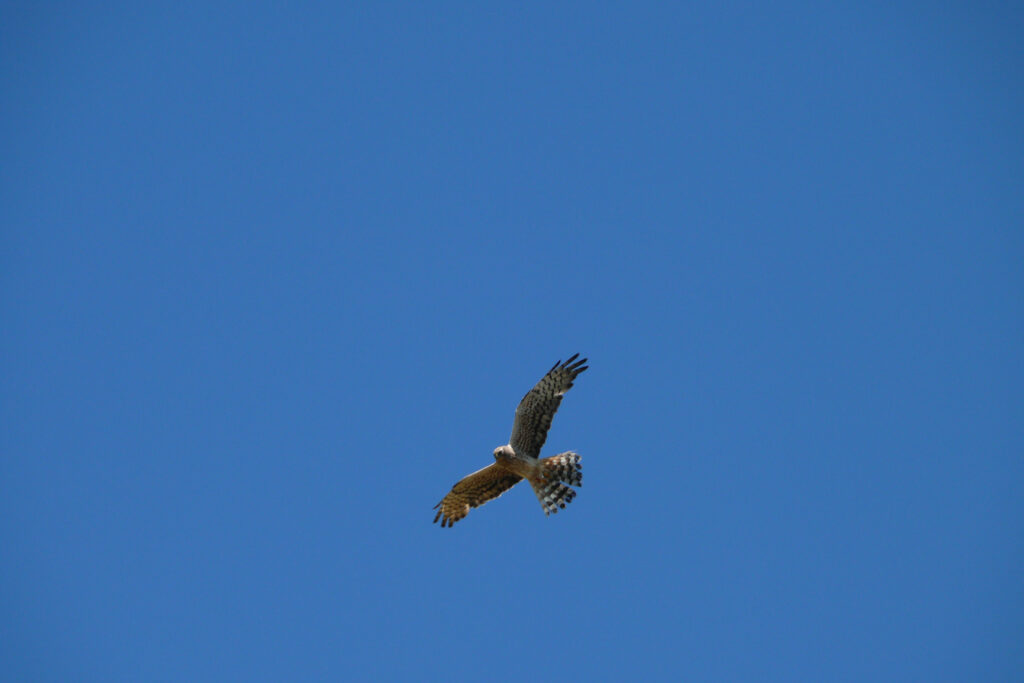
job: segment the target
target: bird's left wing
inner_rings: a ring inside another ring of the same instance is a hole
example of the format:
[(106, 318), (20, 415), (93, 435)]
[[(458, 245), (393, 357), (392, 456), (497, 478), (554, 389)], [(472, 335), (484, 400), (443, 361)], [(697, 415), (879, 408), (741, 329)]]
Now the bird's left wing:
[(537, 458), (544, 443), (553, 418), (561, 402), (563, 395), (571, 388), (576, 377), (587, 369), (587, 359), (576, 360), (579, 354), (575, 354), (566, 361), (557, 363), (551, 369), (522, 400), (517, 408), (510, 443), (516, 451)]
[(481, 505), (499, 496), (520, 481), (522, 477), (500, 467), (495, 463), (465, 477), (454, 485), (452, 489), (434, 508), (438, 510), (434, 523), (440, 521), (442, 527), (449, 527), (466, 516), (470, 509)]

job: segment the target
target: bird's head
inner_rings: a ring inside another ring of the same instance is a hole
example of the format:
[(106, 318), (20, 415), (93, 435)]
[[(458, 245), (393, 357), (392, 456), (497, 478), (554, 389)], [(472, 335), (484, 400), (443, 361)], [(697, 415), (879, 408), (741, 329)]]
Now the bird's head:
[(510, 445), (506, 444), (495, 449), (493, 453), (496, 460), (497, 461), (514, 457), (514, 451)]

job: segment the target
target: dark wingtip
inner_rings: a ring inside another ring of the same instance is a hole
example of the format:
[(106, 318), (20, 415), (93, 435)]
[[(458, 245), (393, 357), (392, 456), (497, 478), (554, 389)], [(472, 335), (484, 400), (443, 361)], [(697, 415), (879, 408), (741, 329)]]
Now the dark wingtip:
[(580, 353), (575, 353), (565, 361), (559, 361), (548, 371), (550, 372), (557, 368), (570, 370), (578, 374), (589, 367), (585, 365), (589, 360), (585, 358), (578, 360)]

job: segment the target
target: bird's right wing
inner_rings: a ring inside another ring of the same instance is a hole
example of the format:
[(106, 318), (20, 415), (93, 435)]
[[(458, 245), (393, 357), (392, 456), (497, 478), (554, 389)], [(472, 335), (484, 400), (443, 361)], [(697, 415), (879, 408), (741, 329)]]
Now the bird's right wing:
[(495, 463), (465, 477), (454, 485), (452, 489), (434, 508), (438, 510), (434, 523), (440, 521), (442, 527), (449, 527), (466, 516), (471, 508), (477, 507), (501, 495), (521, 480), (522, 477), (500, 467)]

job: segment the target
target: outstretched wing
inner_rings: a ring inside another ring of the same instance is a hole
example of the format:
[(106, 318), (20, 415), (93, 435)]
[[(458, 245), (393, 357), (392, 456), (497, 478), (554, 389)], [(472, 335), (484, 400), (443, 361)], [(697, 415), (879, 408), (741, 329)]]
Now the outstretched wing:
[(576, 377), (587, 369), (586, 358), (576, 361), (579, 354), (575, 354), (562, 364), (561, 360), (542, 378), (532, 390), (525, 395), (517, 408), (510, 443), (516, 452), (538, 457), (545, 440), (553, 418), (561, 402), (563, 394), (571, 388)]
[(477, 507), (499, 496), (520, 481), (522, 477), (500, 467), (495, 463), (465, 477), (454, 485), (452, 489), (434, 508), (438, 510), (434, 522), (441, 520), (441, 527), (449, 527), (466, 516), (471, 508)]

